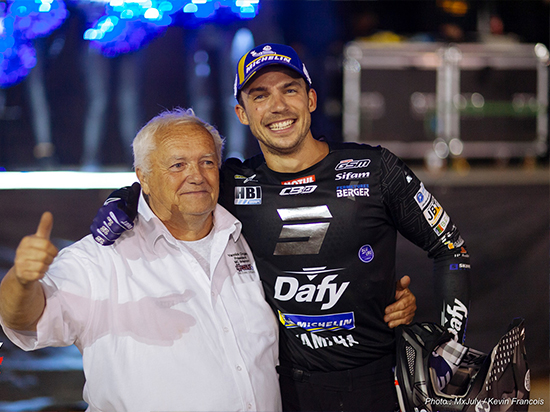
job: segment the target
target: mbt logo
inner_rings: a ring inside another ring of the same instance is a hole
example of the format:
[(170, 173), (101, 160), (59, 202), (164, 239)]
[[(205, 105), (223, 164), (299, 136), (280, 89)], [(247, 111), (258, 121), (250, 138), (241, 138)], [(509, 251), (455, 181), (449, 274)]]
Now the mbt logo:
[(305, 303), (317, 302), (322, 303), (321, 310), (326, 310), (332, 308), (339, 300), (351, 282), (344, 282), (338, 285), (335, 281), (339, 275), (333, 274), (323, 277), (319, 283), (308, 283), (300, 284), (300, 281), (295, 277), (279, 276), (276, 281), (274, 289), (274, 298), (281, 301), (287, 301), (294, 300), (297, 302), (307, 302)]
[(248, 187), (239, 186), (235, 187), (235, 192), (234, 205), (257, 205), (262, 203), (262, 190), (260, 186), (252, 186)]
[(335, 170), (343, 170), (352, 169), (365, 168), (370, 164), (371, 160), (369, 159), (353, 160), (355, 159), (346, 159), (348, 160), (343, 160), (338, 163), (335, 168)]
[(298, 186), (286, 187), (280, 191), (279, 195), (282, 196), (295, 195), (304, 194), (308, 194), (312, 193), (316, 190), (317, 186), (318, 185), (309, 185), (307, 186)]
[(281, 182), (282, 185), (298, 185), (311, 183), (315, 182), (315, 175), (309, 175), (311, 176), (307, 176), (300, 178), (287, 181)]
[(455, 339), (462, 328), (463, 323), (468, 315), (468, 310), (466, 307), (459, 299), (455, 298), (453, 307), (449, 305), (444, 303), (444, 306), (442, 314), (442, 324), (448, 326), (448, 330), (455, 335)]
[(334, 176), (336, 181), (343, 180), (359, 180), (367, 178), (370, 176), (370, 172), (362, 172), (358, 173), (350, 172), (340, 172), (342, 173), (338, 173)]

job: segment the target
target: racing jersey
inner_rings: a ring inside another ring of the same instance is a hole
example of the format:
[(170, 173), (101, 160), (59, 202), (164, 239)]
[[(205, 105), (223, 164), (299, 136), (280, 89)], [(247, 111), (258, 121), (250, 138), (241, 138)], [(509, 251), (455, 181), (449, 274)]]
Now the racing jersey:
[(443, 302), (442, 322), (462, 340), (465, 329), (469, 298), (469, 258), (464, 243), (450, 217), (409, 168), (387, 149), (352, 143), (329, 143), (330, 153), (318, 163), (298, 173), (278, 173), (268, 169), (262, 154), (244, 161), (229, 158), (221, 169), (221, 190), (219, 202), (242, 222), (244, 234), (253, 252), (268, 301), (280, 322), (280, 361), (312, 371), (331, 371), (355, 368), (394, 353), (394, 333), (383, 320), (385, 308), (395, 300), (395, 266), (397, 231), (427, 252), (433, 260), (436, 278), (440, 280)]

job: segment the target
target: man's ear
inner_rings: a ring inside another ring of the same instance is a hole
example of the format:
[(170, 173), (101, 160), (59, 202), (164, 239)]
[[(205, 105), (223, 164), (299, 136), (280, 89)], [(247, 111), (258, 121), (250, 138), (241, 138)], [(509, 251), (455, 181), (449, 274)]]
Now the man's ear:
[(235, 107), (235, 112), (241, 124), (245, 125), (249, 125), (249, 123), (247, 115), (245, 110), (244, 107), (239, 104), (238, 103)]
[(310, 88), (308, 95), (308, 105), (310, 113), (311, 113), (316, 110), (317, 106), (317, 95), (316, 91), (312, 88)]
[(136, 170), (136, 174), (140, 183), (142, 192), (146, 195), (149, 195), (150, 192), (148, 184), (147, 174), (143, 173), (142, 169), (138, 168)]

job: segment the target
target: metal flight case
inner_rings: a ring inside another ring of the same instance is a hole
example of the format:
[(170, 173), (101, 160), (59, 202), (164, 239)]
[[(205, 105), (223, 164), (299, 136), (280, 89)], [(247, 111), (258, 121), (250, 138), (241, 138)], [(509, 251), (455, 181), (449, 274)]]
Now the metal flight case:
[(376, 43), (365, 41), (357, 41), (347, 44), (344, 51), (343, 74), (343, 140), (385, 146), (404, 159), (424, 159), (433, 155), (443, 159), (448, 157), (502, 159), (546, 156), (548, 149), (548, 50), (543, 44), (497, 43), (465, 43), (455, 44), (433, 43)]

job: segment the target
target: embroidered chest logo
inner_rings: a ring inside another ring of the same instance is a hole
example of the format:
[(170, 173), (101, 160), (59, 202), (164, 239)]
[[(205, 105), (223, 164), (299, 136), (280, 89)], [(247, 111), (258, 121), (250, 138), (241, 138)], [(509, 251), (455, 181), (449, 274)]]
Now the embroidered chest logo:
[(238, 273), (245, 272), (249, 272), (254, 270), (251, 260), (246, 252), (238, 252), (227, 255), (233, 259), (235, 268)]

